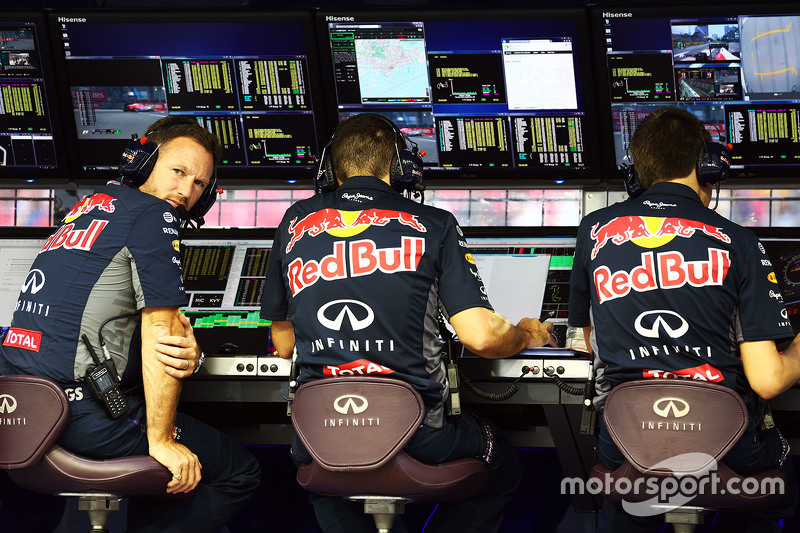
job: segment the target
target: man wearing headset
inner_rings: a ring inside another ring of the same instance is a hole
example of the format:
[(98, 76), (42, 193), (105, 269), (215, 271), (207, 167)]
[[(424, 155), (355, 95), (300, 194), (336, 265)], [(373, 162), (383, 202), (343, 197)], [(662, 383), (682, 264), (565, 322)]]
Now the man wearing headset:
[[(456, 421), (444, 417), (444, 403), (449, 390), (441, 363), (438, 317), (441, 308), (463, 343), (472, 352), (488, 358), (502, 358), (551, 341), (551, 325), (525, 318), (516, 327), (492, 310), (461, 230), (451, 213), (406, 199), (396, 189), (415, 187), (415, 172), (421, 172), (421, 160), (404, 147), (404, 137), (394, 124), (378, 114), (357, 115), (340, 124), (321, 158), (318, 188), (334, 189), (291, 206), (277, 230), (268, 266), (260, 316), (272, 321), (272, 340), (280, 355), (288, 359), (296, 346), (300, 383), (337, 375), (384, 375), (410, 382), (427, 404), (426, 419), (404, 451), (421, 461), (434, 464), (466, 457), (478, 457), (486, 461), (490, 479), (483, 493), (467, 501), (440, 504), (426, 531), (481, 532), (497, 531), (504, 506), (520, 481), (520, 469), (515, 450), (487, 421), (466, 410)], [(371, 519), (357, 506), (341, 499), (310, 495), (318, 519), (325, 532), (355, 533), (375, 530)], [(291, 452), (296, 463), (311, 463), (311, 457), (296, 438)]]
[[(174, 474), (164, 494), (190, 493), (190, 497), (130, 501), (128, 517), (129, 532), (217, 532), (259, 485), (259, 467), (253, 456), (225, 436), (190, 417), (176, 413), (181, 380), (198, 367), (199, 352), (187, 319), (178, 310), (189, 302), (183, 288), (179, 248), (179, 212), (197, 219), (203, 215), (193, 208), (199, 204), (209, 208), (214, 198), (209, 188), (221, 150), (218, 139), (190, 119), (169, 116), (151, 125), (147, 137), (132, 142), (124, 152), (120, 170), (124, 185), (111, 183), (76, 205), (44, 245), (29, 274), (0, 353), (0, 372), (47, 376), (62, 385), (70, 400), (70, 420), (59, 441), (66, 449), (94, 458), (150, 454)], [(127, 408), (105, 407), (103, 398), (92, 394), (88, 372), (109, 356), (114, 368), (98, 384), (104, 387), (114, 384), (114, 369), (122, 380), (118, 385), (127, 398)]]
[[(601, 398), (617, 383), (644, 378), (698, 379), (719, 383), (737, 390), (749, 408), (750, 426), (737, 444), (725, 457), (725, 463), (742, 476), (787, 465), (788, 444), (777, 428), (761, 430), (766, 401), (790, 387), (800, 377), (800, 336), (794, 338), (778, 288), (770, 261), (756, 235), (708, 209), (714, 185), (723, 180), (728, 167), (725, 150), (713, 144), (702, 123), (693, 114), (673, 107), (653, 112), (637, 127), (630, 146), (640, 187), (632, 186), (629, 191), (645, 190), (639, 196), (589, 214), (581, 221), (571, 279), (569, 324), (583, 329), (602, 365), (597, 377)], [(770, 512), (723, 516), (716, 524), (723, 531), (779, 531), (777, 522), (787, 508)], [(638, 517), (627, 515), (619, 504), (605, 500), (606, 531), (660, 531), (662, 517)], [(602, 422), (595, 446), (603, 465), (614, 470), (625, 461)], [(785, 501), (792, 507), (793, 491), (789, 480)], [(776, 342), (787, 349), (779, 353)]]

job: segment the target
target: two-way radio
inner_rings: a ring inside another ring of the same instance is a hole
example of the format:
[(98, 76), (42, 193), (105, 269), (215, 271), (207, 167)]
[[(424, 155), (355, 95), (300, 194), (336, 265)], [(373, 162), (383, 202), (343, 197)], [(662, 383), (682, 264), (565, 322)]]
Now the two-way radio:
[(115, 419), (126, 413), (128, 409), (128, 400), (120, 388), (120, 379), (113, 361), (110, 357), (101, 361), (85, 334), (83, 334), (82, 339), (95, 365), (87, 370), (83, 380), (88, 386), (94, 396), (103, 406), (111, 419)]

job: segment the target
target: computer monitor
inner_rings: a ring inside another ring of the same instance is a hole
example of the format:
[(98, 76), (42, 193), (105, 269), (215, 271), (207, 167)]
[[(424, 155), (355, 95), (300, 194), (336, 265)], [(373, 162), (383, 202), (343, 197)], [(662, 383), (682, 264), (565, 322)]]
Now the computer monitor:
[(265, 239), (263, 230), (255, 231), (226, 230), (211, 232), (204, 231), (183, 238), (181, 249), (181, 257), (185, 289), (190, 299), (184, 313), (189, 318), (198, 342), (208, 356), (253, 356), (257, 357), (278, 356), (270, 340), (269, 329), (270, 323), (260, 318), (261, 298), (264, 287), (267, 263), (272, 245), (272, 239)]
[(800, 165), (800, 92), (794, 60), (800, 55), (800, 41), (795, 38), (792, 28), (800, 26), (800, 10), (797, 6), (770, 3), (748, 5), (720, 4), (617, 5), (592, 8), (591, 17), (600, 82), (602, 130), (608, 156), (604, 168), (608, 177), (621, 177), (616, 171), (629, 156), (629, 142), (639, 123), (652, 112), (663, 107), (674, 106), (688, 110), (702, 121), (714, 140), (731, 146), (732, 178), (796, 178)]
[(220, 138), (224, 151), (217, 175), (228, 183), (278, 179), (310, 178), (313, 155), (318, 151), (317, 119), (321, 106), (310, 13), (218, 12), (138, 12), (50, 13), (49, 23), (65, 86), (66, 108), (72, 110), (66, 120), (71, 125), (78, 179), (115, 177), (121, 153), (133, 134), (145, 135), (147, 126), (166, 115), (189, 116)]
[(511, 11), (497, 10), (430, 11), (414, 9), (402, 12), (324, 11), (317, 14), (317, 27), (327, 95), (334, 96), (332, 125), (357, 113), (378, 113), (392, 120), (426, 154), (423, 158), (426, 180), (469, 178), (537, 180), (593, 179), (596, 153), (592, 139), (595, 127), (585, 11), (576, 9)]
[(54, 75), (43, 15), (36, 13), (14, 12), (0, 12), (0, 180), (8, 186), (7, 178), (21, 179), (56, 178), (66, 176), (68, 167), (64, 154), (63, 141), (55, 95)]
[(576, 228), (539, 228), (516, 231), (516, 228), (506, 228), (505, 236), (496, 231), (489, 234), (484, 231), (477, 232), (465, 229), (467, 242), (486, 288), (490, 302), (495, 310), (514, 323), (524, 317), (536, 318), (554, 323), (556, 328), (555, 335), (561, 348), (566, 344), (570, 280), (576, 242)]

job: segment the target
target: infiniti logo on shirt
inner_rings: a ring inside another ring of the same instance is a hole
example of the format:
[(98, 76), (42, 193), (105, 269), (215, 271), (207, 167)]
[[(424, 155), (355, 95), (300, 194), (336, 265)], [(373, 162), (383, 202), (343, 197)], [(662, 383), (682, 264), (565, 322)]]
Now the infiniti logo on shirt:
[(43, 287), (45, 283), (45, 276), (42, 270), (38, 269), (32, 269), (28, 274), (22, 287), (21, 292), (26, 294), (30, 289), (30, 293), (33, 295), (37, 294)]
[[(637, 317), (634, 325), (636, 332), (643, 337), (652, 338), (659, 338), (661, 330), (672, 338), (680, 338), (688, 331), (689, 327), (688, 323), (676, 312), (668, 310), (655, 310), (642, 313)], [(652, 315), (655, 318), (647, 318)]]
[(317, 314), (318, 322), (330, 330), (340, 331), (346, 318), (353, 332), (364, 329), (370, 326), (374, 320), (374, 311), (366, 304), (357, 300), (347, 299), (332, 301), (320, 308)]

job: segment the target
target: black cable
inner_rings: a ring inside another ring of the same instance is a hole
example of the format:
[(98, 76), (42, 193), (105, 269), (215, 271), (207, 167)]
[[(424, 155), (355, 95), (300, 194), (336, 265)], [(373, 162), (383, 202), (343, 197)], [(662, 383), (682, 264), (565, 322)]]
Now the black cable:
[(98, 330), (98, 339), (101, 347), (107, 355), (107, 350), (104, 338), (102, 334), (103, 329), (109, 322), (120, 319), (134, 317), (140, 315), (139, 311), (134, 313), (132, 313), (115, 316), (105, 320), (100, 326)]
[(572, 395), (581, 396), (585, 394), (585, 387), (578, 387), (572, 386), (566, 383), (560, 376), (554, 375), (552, 378), (554, 383), (559, 389), (568, 394)]
[(472, 383), (470, 378), (464, 374), (461, 368), (459, 366), (458, 371), (461, 381), (465, 387), (477, 397), (489, 401), (500, 402), (510, 399), (519, 389), (516, 384), (530, 371), (527, 367), (523, 367), (523, 373), (516, 379), (511, 384), (505, 391), (498, 393), (491, 393), (480, 389)]

